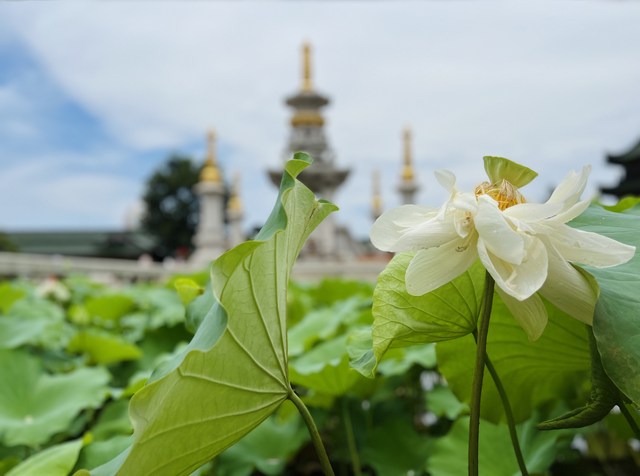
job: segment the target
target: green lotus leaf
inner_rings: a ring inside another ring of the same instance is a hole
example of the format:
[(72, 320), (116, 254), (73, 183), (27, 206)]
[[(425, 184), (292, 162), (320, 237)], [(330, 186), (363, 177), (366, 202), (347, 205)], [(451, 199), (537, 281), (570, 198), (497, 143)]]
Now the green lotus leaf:
[(115, 436), (124, 435), (129, 435), (133, 432), (128, 415), (128, 400), (116, 400), (110, 402), (103, 407), (96, 422), (90, 429), (94, 441), (99, 440), (107, 440)]
[(469, 407), (467, 404), (461, 403), (453, 393), (449, 387), (445, 386), (436, 386), (425, 394), (427, 409), (431, 412), (440, 417), (444, 416), (451, 420), (456, 420), (459, 415), (469, 413)]
[(624, 212), (637, 214), (640, 210), (640, 197), (636, 196), (626, 196), (620, 200), (617, 204), (609, 206), (603, 206), (603, 208), (609, 211), (619, 213)]
[(583, 405), (546, 421), (540, 423), (537, 427), (541, 430), (552, 430), (572, 428), (582, 428), (604, 420), (616, 405), (621, 405), (621, 396), (619, 390), (613, 383), (604, 370), (600, 355), (597, 349), (597, 344), (591, 328), (588, 328), (589, 342), (589, 348), (591, 359), (591, 389), (589, 397)]
[(393, 420), (387, 421), (382, 425), (377, 426), (368, 434), (363, 446), (361, 453), (362, 462), (373, 467), (378, 475), (391, 476), (403, 476), (411, 474), (421, 474), (428, 454), (430, 441), (423, 435), (419, 434), (411, 423), (405, 417)]
[(22, 318), (46, 318), (52, 321), (59, 322), (64, 320), (65, 316), (64, 309), (57, 304), (54, 303), (45, 299), (32, 296), (25, 296), (27, 297), (14, 302), (8, 313), (9, 315)]
[(193, 280), (188, 278), (180, 278), (174, 281), (174, 285), (182, 303), (186, 306), (197, 297), (203, 293), (204, 289), (197, 283)]
[(45, 373), (39, 360), (22, 351), (0, 351), (0, 392), (0, 441), (8, 446), (23, 445), (34, 447), (45, 443), (55, 434), (65, 430), (83, 409), (99, 407), (108, 395), (109, 372), (102, 368), (81, 368), (67, 374), (51, 375)]
[(148, 382), (131, 400), (130, 411), (134, 429), (133, 445), (116, 459), (92, 472), (97, 475), (110, 474), (135, 475), (146, 474), (175, 476), (188, 474), (236, 442), (267, 418), (287, 397), (291, 391), (287, 377), (286, 323), (287, 286), (292, 267), (306, 238), (325, 217), (337, 208), (328, 202), (316, 200), (313, 193), (294, 178), (311, 163), (307, 154), (296, 154), (295, 158), (287, 163), (276, 205), (267, 222), (255, 240), (246, 242), (225, 253), (212, 264), (211, 281), (215, 301), (190, 343), (183, 352), (157, 369)]
[(0, 283), (0, 313), (6, 314), (14, 303), (26, 295), (26, 291), (11, 284), (12, 283)]
[(334, 278), (325, 278), (316, 285), (311, 287), (307, 292), (308, 296), (313, 299), (315, 307), (332, 305), (340, 301), (344, 301), (356, 297), (367, 298), (371, 298), (374, 287), (371, 283), (365, 282)]
[[(570, 317), (547, 303), (549, 321), (542, 336), (534, 342), (530, 342), (497, 294), (495, 293), (488, 337), (487, 352), (503, 383), (517, 421), (522, 421), (530, 417), (535, 408), (543, 403), (556, 400), (575, 398), (588, 380), (590, 359), (587, 330), (584, 324)], [(438, 367), (456, 396), (462, 403), (469, 403), (473, 376), (473, 365), (475, 361), (476, 346), (472, 335), (463, 338), (436, 344)], [(481, 417), (494, 423), (504, 419), (501, 402), (489, 373), (485, 369), (481, 407)]]
[(361, 316), (363, 307), (368, 307), (370, 304), (370, 299), (355, 296), (344, 300), (339, 301), (330, 306), (326, 306), (310, 312), (299, 322), (290, 328), (288, 333), (289, 349), (289, 356), (291, 357), (299, 355), (308, 350), (317, 342), (321, 340), (325, 340), (335, 336), (341, 327), (352, 324)]
[(79, 439), (54, 446), (48, 448), (40, 452), (35, 454), (10, 470), (5, 476), (65, 476), (69, 475), (75, 464), (78, 459), (79, 454), (83, 446), (83, 440)]
[(116, 321), (133, 310), (135, 306), (135, 302), (130, 296), (123, 294), (107, 294), (103, 295), (91, 297), (85, 302), (85, 307), (91, 317), (104, 321)]
[(424, 368), (428, 369), (436, 367), (436, 359), (435, 344), (430, 343), (408, 347), (392, 349), (386, 353), (383, 359), (379, 364), (377, 369), (380, 374), (386, 376), (403, 375), (414, 365), (419, 365)]
[[(481, 419), (480, 424), (479, 457), (479, 474), (495, 476), (512, 476), (521, 474), (512, 447), (507, 425), (495, 425)], [(571, 431), (540, 432), (536, 430), (535, 425), (538, 421), (535, 416), (517, 427), (522, 451), (529, 474), (545, 474), (560, 451), (568, 449), (570, 441), (565, 435), (571, 435)], [(447, 435), (437, 439), (431, 448), (427, 462), (427, 469), (432, 476), (447, 476), (467, 474), (467, 461), (469, 434), (469, 417), (457, 419)]]
[(538, 176), (536, 172), (522, 165), (505, 158), (489, 156), (484, 156), (484, 164), (485, 170), (492, 184), (500, 183), (504, 179), (516, 187), (520, 188), (525, 186)]
[(122, 339), (113, 334), (108, 333), (96, 330), (85, 330), (77, 333), (71, 340), (67, 346), (67, 351), (71, 353), (82, 353), (88, 356), (90, 363), (102, 365), (107, 365), (119, 362), (139, 359), (142, 355), (141, 351), (137, 346)]
[[(76, 466), (80, 468), (95, 467), (106, 463), (118, 455), (131, 445), (132, 435), (116, 435), (107, 440), (99, 440), (93, 441), (81, 450)], [(78, 471), (72, 476), (88, 476), (90, 472), (84, 471)]]
[(216, 473), (222, 476), (233, 476), (243, 474), (252, 474), (256, 470), (265, 475), (281, 475), (286, 465), (303, 445), (309, 441), (309, 434), (299, 414), (294, 408), (292, 413), (280, 415), (284, 412), (278, 412), (267, 419), (248, 435), (233, 446), (228, 449), (217, 458), (215, 463)]
[(334, 396), (339, 396), (344, 394), (363, 378), (360, 374), (351, 368), (349, 364), (349, 356), (347, 352), (347, 334), (333, 339), (323, 342), (304, 354), (290, 361), (289, 366), (290, 381), (295, 384), (304, 386), (319, 393)]
[(25, 344), (32, 344), (40, 342), (42, 334), (50, 326), (51, 322), (47, 317), (42, 316), (40, 317), (24, 318), (13, 316), (0, 316), (0, 348), (9, 349), (16, 348)]
[(215, 311), (215, 299), (211, 287), (211, 283), (207, 283), (206, 288), (204, 293), (194, 298), (186, 307), (186, 321), (185, 323), (186, 327), (190, 332), (195, 333), (208, 314)]
[(370, 374), (388, 348), (408, 346), (423, 343), (429, 343), (452, 339), (469, 334), (475, 329), (484, 282), (484, 270), (479, 262), (450, 282), (431, 292), (421, 296), (414, 296), (407, 293), (404, 278), (407, 267), (412, 257), (412, 253), (402, 253), (395, 256), (379, 276), (373, 299), (372, 355), (363, 355), (353, 365), (365, 374)]
[[(0, 328), (11, 335), (0, 336), (0, 341), (5, 342), (0, 347), (14, 348), (24, 344), (32, 344), (45, 349), (58, 350), (64, 349), (73, 332), (71, 325), (65, 320), (65, 311), (61, 306), (45, 299), (29, 295), (13, 303), (7, 316), (0, 316)], [(25, 327), (33, 326), (29, 329)]]
[(596, 279), (600, 287), (600, 296), (597, 303), (594, 317), (593, 330), (602, 359), (602, 364), (606, 372), (617, 387), (636, 403), (640, 403), (640, 255), (640, 216), (633, 213), (636, 207), (629, 209), (624, 213), (613, 213), (593, 204), (586, 212), (569, 224), (574, 227), (606, 236), (627, 244), (636, 246), (636, 254), (629, 262), (612, 268), (597, 269), (584, 266)]
[(167, 326), (172, 326), (180, 324), (184, 322), (185, 316), (184, 306), (176, 292), (170, 289), (156, 288), (143, 288), (134, 293), (133, 296), (138, 306), (146, 311), (148, 318), (147, 329), (155, 329)]

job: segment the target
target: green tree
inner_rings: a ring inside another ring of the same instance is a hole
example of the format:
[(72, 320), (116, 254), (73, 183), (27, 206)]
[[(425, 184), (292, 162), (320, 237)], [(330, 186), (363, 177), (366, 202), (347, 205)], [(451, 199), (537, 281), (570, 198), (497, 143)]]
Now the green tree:
[(17, 246), (5, 233), (1, 232), (0, 233), (0, 251), (5, 251), (14, 252), (18, 251), (18, 247)]
[(173, 255), (179, 248), (193, 249), (192, 238), (197, 228), (199, 217), (199, 200), (194, 191), (194, 186), (198, 183), (200, 168), (190, 157), (176, 154), (172, 154), (168, 159), (150, 178), (147, 183), (143, 198), (146, 210), (142, 222), (143, 229), (157, 239), (159, 246), (157, 253), (160, 257)]

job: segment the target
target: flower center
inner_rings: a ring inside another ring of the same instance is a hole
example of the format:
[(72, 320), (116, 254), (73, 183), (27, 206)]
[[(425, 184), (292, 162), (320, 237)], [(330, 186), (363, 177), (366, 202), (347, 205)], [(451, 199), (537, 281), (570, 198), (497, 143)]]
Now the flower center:
[(524, 197), (516, 187), (506, 180), (503, 179), (499, 182), (492, 184), (488, 182), (484, 182), (477, 186), (475, 190), (475, 196), (487, 195), (494, 199), (498, 204), (499, 209), (502, 211), (514, 205), (527, 202)]

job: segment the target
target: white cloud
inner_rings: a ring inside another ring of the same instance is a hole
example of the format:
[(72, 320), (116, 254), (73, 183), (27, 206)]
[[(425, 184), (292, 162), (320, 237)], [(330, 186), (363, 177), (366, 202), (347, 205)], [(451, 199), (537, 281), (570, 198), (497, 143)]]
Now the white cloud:
[(0, 228), (15, 230), (22, 229), (73, 228), (77, 229), (88, 228), (121, 228), (127, 207), (136, 200), (141, 191), (141, 185), (135, 181), (111, 174), (74, 171), (67, 166), (72, 163), (76, 163), (77, 158), (63, 158), (39, 157), (15, 166), (5, 166), (0, 177), (0, 201), (8, 205), (0, 208)]
[(448, 167), (459, 175), (461, 186), (471, 187), (483, 178), (481, 155), (505, 155), (542, 172), (530, 193), (538, 200), (568, 171), (589, 163), (594, 164), (593, 184), (613, 183), (620, 172), (603, 166), (606, 149), (625, 149), (640, 132), (639, 84), (640, 80), (640, 44), (637, 40), (640, 4), (612, 2), (538, 2), (534, 3), (480, 2), (298, 3), (190, 2), (149, 4), (142, 3), (93, 3), (1, 4), (0, 13), (13, 35), (22, 39), (68, 95), (100, 119), (121, 146), (143, 151), (159, 147), (178, 150), (202, 137), (206, 128), (213, 125), (230, 153), (220, 159), (228, 170), (242, 170), (248, 226), (266, 218), (275, 190), (265, 177), (265, 169), (280, 163), (288, 132), (288, 114), (281, 100), (298, 87), (300, 43), (305, 39), (313, 41), (315, 83), (334, 100), (327, 113), (329, 139), (337, 153), (339, 165), (353, 168), (352, 176), (336, 199), (342, 210), (337, 221), (353, 224), (355, 234), (365, 236), (369, 226), (370, 177), (373, 166), (383, 169), (385, 203), (394, 206), (401, 148), (399, 131), (409, 122), (415, 131), (415, 154), (422, 187), (420, 201), (439, 204), (442, 196), (431, 177), (433, 168)]

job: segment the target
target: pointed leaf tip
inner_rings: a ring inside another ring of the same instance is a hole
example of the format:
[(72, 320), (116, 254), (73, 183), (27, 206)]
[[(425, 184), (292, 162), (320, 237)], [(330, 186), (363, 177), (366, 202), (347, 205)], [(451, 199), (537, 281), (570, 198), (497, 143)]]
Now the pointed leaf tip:
[(312, 164), (313, 160), (309, 154), (302, 152), (296, 152), (291, 160), (288, 160), (285, 166), (285, 172), (293, 178), (296, 178), (301, 172)]

